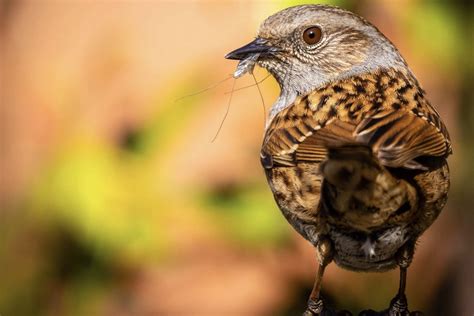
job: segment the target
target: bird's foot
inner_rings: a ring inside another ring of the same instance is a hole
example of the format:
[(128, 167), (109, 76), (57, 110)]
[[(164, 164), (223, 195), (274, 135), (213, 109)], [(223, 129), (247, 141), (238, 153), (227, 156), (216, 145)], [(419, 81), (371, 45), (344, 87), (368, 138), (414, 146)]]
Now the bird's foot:
[(386, 310), (378, 312), (371, 310), (365, 310), (360, 313), (359, 312), (359, 316), (423, 316), (423, 313), (417, 311), (413, 312), (409, 312), (408, 307), (407, 300), (405, 296), (401, 296), (397, 295), (390, 303), (390, 307)]
[(408, 305), (408, 303), (405, 295), (397, 295), (396, 297), (392, 299), (389, 309), (387, 310), (387, 314), (390, 316), (409, 316)]
[(317, 301), (310, 299), (308, 301), (308, 306), (306, 310), (303, 314), (303, 316), (307, 316), (322, 315), (323, 310), (327, 309), (325, 307), (322, 299), (318, 299)]
[(308, 302), (308, 307), (304, 313), (303, 312), (303, 316), (352, 316), (351, 312), (345, 311), (340, 311), (338, 312), (325, 306), (322, 299), (320, 299), (316, 301), (310, 299)]

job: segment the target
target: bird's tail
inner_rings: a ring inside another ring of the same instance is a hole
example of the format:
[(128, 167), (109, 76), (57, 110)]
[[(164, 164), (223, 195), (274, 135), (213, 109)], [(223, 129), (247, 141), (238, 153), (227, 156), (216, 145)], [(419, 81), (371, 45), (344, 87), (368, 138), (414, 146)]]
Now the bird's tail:
[(340, 146), (335, 148), (329, 148), (327, 159), (321, 165), (321, 171), (324, 177), (323, 192), (323, 203), (331, 219), (359, 230), (368, 230), (388, 223), (392, 221), (400, 223), (400, 220), (407, 219), (416, 208), (417, 200), (416, 189), (406, 181), (397, 178), (388, 170), (380, 164), (377, 158), (369, 147), (357, 144)]

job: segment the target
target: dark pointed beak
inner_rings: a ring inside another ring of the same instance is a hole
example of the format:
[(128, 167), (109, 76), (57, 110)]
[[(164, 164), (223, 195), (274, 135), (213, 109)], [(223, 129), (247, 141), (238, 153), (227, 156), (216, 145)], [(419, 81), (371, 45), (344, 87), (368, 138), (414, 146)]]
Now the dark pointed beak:
[(264, 41), (258, 38), (257, 39), (244, 46), (237, 49), (227, 54), (225, 57), (227, 59), (242, 60), (248, 57), (253, 54), (267, 54), (275, 51), (271, 46), (265, 45)]

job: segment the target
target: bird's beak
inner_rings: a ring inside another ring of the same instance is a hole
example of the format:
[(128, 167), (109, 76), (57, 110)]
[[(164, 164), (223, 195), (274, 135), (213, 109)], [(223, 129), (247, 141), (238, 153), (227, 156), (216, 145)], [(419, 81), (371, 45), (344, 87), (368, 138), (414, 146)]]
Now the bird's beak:
[(265, 55), (274, 52), (275, 50), (273, 47), (266, 45), (264, 40), (258, 38), (248, 44), (233, 51), (227, 54), (225, 57), (227, 59), (241, 60), (245, 59), (251, 55), (256, 54)]

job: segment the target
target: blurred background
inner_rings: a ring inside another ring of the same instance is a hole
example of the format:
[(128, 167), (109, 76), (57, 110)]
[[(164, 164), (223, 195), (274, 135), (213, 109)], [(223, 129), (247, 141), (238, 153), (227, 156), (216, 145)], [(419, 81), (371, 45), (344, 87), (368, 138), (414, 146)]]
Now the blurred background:
[[(37, 315), (256, 315), (297, 315), (303, 311), (317, 270), (314, 249), (293, 231), (277, 209), (260, 166), (259, 152), (263, 131), (263, 106), (256, 86), (233, 93), (229, 114), (216, 140), (211, 142), (226, 111), (232, 79), (200, 94), (181, 98), (219, 82), (233, 72), (237, 63), (222, 58), (228, 52), (252, 40), (262, 19), (298, 1), (252, 2), (118, 1), (0, 0), (0, 20), (0, 312), (2, 316)], [(473, 287), (474, 123), (473, 8), (469, 0), (445, 1), (398, 0), (372, 1), (319, 1), (334, 4), (364, 15), (396, 44), (441, 114), (453, 138), (454, 155), (449, 158), (452, 175), (450, 200), (439, 218), (421, 239), (409, 274), (408, 293), (411, 308), (424, 310), (427, 315), (470, 315), (474, 312)], [(356, 312), (366, 308), (385, 309), (398, 288), (398, 272), (376, 273), (353, 273), (331, 265), (323, 281), (324, 294), (333, 305)], [(267, 111), (279, 92), (272, 77), (260, 83)], [(254, 83), (249, 75), (236, 81), (236, 89)], [(265, 79), (266, 71), (256, 68), (257, 80)]]

